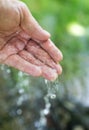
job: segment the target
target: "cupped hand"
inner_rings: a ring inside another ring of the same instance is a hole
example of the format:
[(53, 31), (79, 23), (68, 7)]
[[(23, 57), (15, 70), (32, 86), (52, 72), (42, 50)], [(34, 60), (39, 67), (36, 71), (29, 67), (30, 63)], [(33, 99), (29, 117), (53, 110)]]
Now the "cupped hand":
[(0, 12), (0, 63), (8, 65), (18, 69), (33, 76), (42, 76), (47, 79), (50, 80), (55, 80), (62, 71), (62, 69), (60, 65), (58, 64), (59, 62), (62, 58), (62, 53), (58, 49), (53, 43), (50, 39), (50, 34), (41, 28), (40, 25), (39, 25), (31, 14), (26, 5), (20, 1), (16, 0), (1, 0), (0, 3)]

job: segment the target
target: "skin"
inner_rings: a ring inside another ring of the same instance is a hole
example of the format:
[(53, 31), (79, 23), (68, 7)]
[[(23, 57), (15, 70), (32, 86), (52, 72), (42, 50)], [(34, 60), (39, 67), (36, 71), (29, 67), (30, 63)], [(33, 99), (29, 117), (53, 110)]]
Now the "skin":
[(41, 76), (47, 79), (52, 81), (55, 80), (62, 71), (62, 69), (59, 63), (62, 59), (62, 54), (60, 50), (58, 50), (58, 49), (50, 39), (50, 34), (46, 31), (40, 27), (40, 26), (34, 18), (31, 13), (28, 9), (26, 5), (20, 1), (16, 0), (0, 0), (0, 64), (5, 64), (9, 66), (11, 66), (20, 70), (33, 76)]

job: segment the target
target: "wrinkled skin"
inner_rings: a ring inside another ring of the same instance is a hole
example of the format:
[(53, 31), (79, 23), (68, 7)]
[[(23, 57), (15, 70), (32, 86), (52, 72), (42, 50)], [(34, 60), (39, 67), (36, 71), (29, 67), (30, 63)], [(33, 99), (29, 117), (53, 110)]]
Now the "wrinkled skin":
[(49, 80), (55, 80), (62, 71), (62, 69), (60, 65), (58, 63), (62, 58), (62, 54), (58, 48), (54, 45), (50, 39), (50, 34), (41, 28), (40, 26), (33, 17), (25, 4), (20, 1), (16, 0), (0, 0), (0, 63), (8, 65), (18, 69), (33, 76), (41, 76)]

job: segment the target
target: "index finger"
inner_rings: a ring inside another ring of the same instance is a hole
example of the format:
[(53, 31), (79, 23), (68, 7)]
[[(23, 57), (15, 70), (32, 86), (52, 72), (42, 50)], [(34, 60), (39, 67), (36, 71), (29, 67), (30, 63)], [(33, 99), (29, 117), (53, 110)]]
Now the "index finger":
[(62, 53), (55, 45), (49, 38), (48, 40), (42, 43), (39, 43), (41, 47), (47, 51), (47, 52), (56, 63), (57, 63), (63, 59), (63, 57)]

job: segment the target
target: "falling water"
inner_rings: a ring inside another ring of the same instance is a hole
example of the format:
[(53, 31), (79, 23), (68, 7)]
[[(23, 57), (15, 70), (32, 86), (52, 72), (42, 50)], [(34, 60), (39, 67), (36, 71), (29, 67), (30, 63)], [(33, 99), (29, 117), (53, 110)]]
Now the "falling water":
[(35, 125), (37, 128), (37, 130), (43, 130), (44, 128), (47, 124), (46, 115), (47, 115), (51, 112), (50, 111), (51, 106), (50, 99), (52, 100), (56, 98), (56, 92), (58, 89), (57, 81), (53, 82), (51, 82), (47, 80), (43, 81), (45, 82), (47, 93), (44, 97), (44, 101), (45, 105), (44, 110), (43, 108), (40, 112), (40, 117), (39, 121), (36, 122)]
[(56, 82), (51, 82), (47, 80), (45, 80), (45, 82), (47, 89), (47, 93), (46, 97), (50, 98), (51, 99), (55, 99), (56, 97), (56, 89), (57, 91), (56, 83), (58, 82), (54, 81)]

